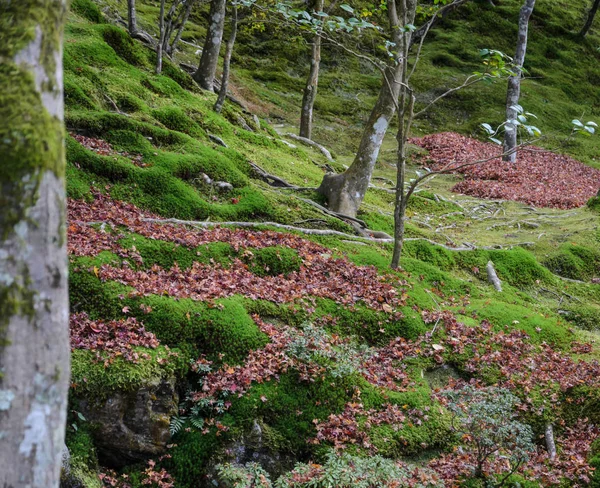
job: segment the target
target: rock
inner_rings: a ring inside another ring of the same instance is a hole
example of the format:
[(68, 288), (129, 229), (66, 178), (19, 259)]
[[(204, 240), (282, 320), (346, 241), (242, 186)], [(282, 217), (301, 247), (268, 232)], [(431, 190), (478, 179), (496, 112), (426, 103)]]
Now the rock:
[(278, 141), (289, 147), (296, 150), (297, 146), (289, 142), (282, 139), (279, 139)]
[(175, 377), (165, 379), (157, 378), (132, 391), (117, 391), (101, 402), (85, 399), (79, 400), (79, 408), (92, 427), (94, 442), (98, 451), (98, 456), (102, 464), (111, 467), (118, 468), (163, 454), (171, 437), (169, 429), (171, 417), (178, 412), (178, 396), (175, 390)]
[(252, 429), (240, 438), (231, 442), (224, 450), (216, 455), (214, 461), (209, 464), (205, 486), (226, 488), (218, 482), (216, 465), (229, 463), (233, 465), (242, 466), (252, 462), (257, 463), (270, 475), (271, 479), (276, 479), (293, 468), (297, 460), (291, 452), (282, 445), (278, 446), (270, 445), (267, 439), (273, 436), (272, 428), (265, 424), (255, 420)]
[(208, 134), (209, 139), (215, 143), (222, 146), (226, 148), (228, 147), (226, 143), (221, 138), (217, 136), (212, 134)]
[(249, 126), (243, 116), (242, 116), (238, 114), (236, 116), (237, 124), (245, 130), (252, 132), (254, 132), (254, 129)]
[(233, 185), (227, 182), (223, 181), (217, 181), (212, 184), (220, 191), (223, 192), (228, 192), (233, 190)]
[(260, 131), (261, 129), (261, 125), (260, 120), (256, 114), (252, 114), (252, 119), (254, 123), (255, 129), (256, 131)]

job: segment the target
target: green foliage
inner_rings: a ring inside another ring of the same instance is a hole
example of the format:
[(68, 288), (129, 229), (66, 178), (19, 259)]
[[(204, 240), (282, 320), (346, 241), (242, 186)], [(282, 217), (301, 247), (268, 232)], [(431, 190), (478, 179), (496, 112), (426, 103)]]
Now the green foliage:
[(225, 488), (273, 488), (268, 474), (258, 463), (249, 463), (242, 467), (229, 464), (219, 465), (217, 467), (219, 479)]
[(529, 426), (516, 420), (515, 408), (520, 404), (520, 400), (505, 389), (493, 387), (478, 389), (472, 386), (466, 386), (461, 390), (444, 392), (449, 401), (448, 406), (454, 417), (453, 427), (456, 431), (476, 452), (477, 463), (472, 466), (473, 478), (486, 479), (485, 468), (486, 462), (500, 456), (506, 457), (510, 464), (509, 472), (529, 459), (529, 455), (535, 451), (535, 446), (533, 442), (533, 432)]

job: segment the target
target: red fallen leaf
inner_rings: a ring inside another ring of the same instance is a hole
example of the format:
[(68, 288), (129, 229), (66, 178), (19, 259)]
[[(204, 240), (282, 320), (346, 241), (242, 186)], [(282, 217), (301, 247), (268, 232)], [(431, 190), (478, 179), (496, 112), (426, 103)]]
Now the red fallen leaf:
[(237, 198), (235, 197), (231, 199), (232, 204), (238, 204), (239, 202), (239, 198)]
[(263, 394), (260, 398), (260, 400), (264, 403), (268, 401), (268, 400)]

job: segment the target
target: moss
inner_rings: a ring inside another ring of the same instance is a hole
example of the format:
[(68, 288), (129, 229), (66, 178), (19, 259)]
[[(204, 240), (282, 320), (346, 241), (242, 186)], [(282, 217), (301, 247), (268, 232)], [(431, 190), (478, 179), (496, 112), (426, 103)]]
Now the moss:
[(588, 305), (586, 304), (578, 304), (574, 305), (563, 306), (562, 308), (565, 312), (564, 317), (571, 322), (583, 329), (591, 331), (595, 331), (600, 330), (600, 308), (592, 304)]
[(70, 472), (68, 476), (61, 474), (61, 487), (66, 488), (75, 488), (79, 487), (90, 488), (102, 488), (102, 484), (98, 476), (98, 462), (91, 434), (88, 431), (86, 423), (79, 423), (77, 430), (71, 428), (67, 428), (66, 444), (69, 450), (70, 456), (69, 467), (70, 465)]
[(169, 452), (170, 456), (164, 459), (161, 464), (177, 481), (177, 487), (186, 488), (195, 488), (205, 479), (206, 473), (206, 467), (211, 457), (217, 452), (219, 447), (228, 438), (227, 434), (217, 436), (213, 429), (210, 433), (204, 434), (194, 430), (188, 432), (182, 431), (174, 437), (174, 446)]
[(103, 23), (104, 20), (101, 12), (97, 5), (91, 0), (72, 0), (70, 3), (70, 9), (71, 11), (93, 23)]
[(493, 261), (499, 277), (514, 286), (525, 286), (535, 284), (538, 280), (542, 282), (552, 282), (554, 278), (539, 264), (531, 253), (521, 248), (514, 248), (514, 249), (503, 251), (488, 251), (489, 258)]
[(425, 262), (444, 270), (450, 270), (454, 268), (456, 264), (453, 253), (440, 246), (435, 246), (428, 242), (423, 240), (419, 240), (417, 241), (410, 241), (406, 242), (404, 247), (406, 255)]
[(588, 208), (595, 213), (600, 213), (600, 196), (596, 196), (587, 201), (587, 206)]
[(392, 339), (396, 337), (404, 337), (408, 339), (415, 339), (426, 331), (426, 327), (419, 315), (408, 307), (402, 307), (404, 317), (397, 320), (390, 314), (375, 311), (363, 305), (356, 305), (350, 308), (338, 304), (331, 300), (325, 299), (317, 299), (317, 306), (312, 319), (317, 320), (322, 317), (329, 317), (332, 322), (331, 329), (337, 332), (356, 335), (370, 344), (379, 345), (387, 344)]
[(600, 271), (600, 253), (596, 250), (581, 246), (570, 244), (562, 246), (559, 251), (545, 260), (543, 264), (554, 273), (567, 278), (582, 280), (588, 280), (596, 276)]
[(148, 60), (147, 51), (143, 48), (141, 44), (135, 42), (126, 31), (118, 27), (111, 25), (102, 26), (103, 39), (109, 46), (113, 48), (116, 54), (128, 63), (140, 67), (150, 67)]
[(162, 345), (155, 349), (135, 348), (140, 355), (139, 363), (133, 363), (126, 361), (119, 357), (115, 358), (105, 367), (103, 359), (97, 360), (95, 352), (87, 350), (79, 349), (72, 351), (71, 360), (71, 387), (77, 396), (85, 396), (91, 399), (98, 400), (106, 398), (113, 391), (132, 391), (154, 380), (167, 377), (184, 367), (172, 354), (173, 352), (166, 350)]
[(174, 106), (159, 108), (152, 111), (152, 116), (166, 127), (169, 129), (194, 135), (199, 135), (203, 133), (195, 122), (189, 117), (185, 113), (182, 109)]
[(252, 272), (260, 276), (269, 276), (286, 275), (290, 273), (299, 271), (302, 263), (302, 260), (295, 249), (291, 249), (279, 246), (268, 247), (252, 250), (251, 253), (246, 253), (245, 258)]

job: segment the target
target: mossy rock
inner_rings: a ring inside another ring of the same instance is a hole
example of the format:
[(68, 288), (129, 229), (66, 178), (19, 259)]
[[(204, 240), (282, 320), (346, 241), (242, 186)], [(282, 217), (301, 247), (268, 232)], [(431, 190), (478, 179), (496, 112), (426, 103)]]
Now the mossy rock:
[(450, 270), (456, 266), (456, 261), (452, 252), (440, 246), (436, 246), (424, 240), (419, 240), (415, 241), (409, 241), (405, 243), (404, 247), (406, 255), (425, 262), (446, 271)]
[(572, 305), (563, 307), (565, 313), (564, 317), (577, 326), (583, 329), (591, 331), (596, 331), (600, 330), (600, 307), (592, 305), (579, 304), (581, 305)]
[(63, 469), (61, 475), (60, 488), (102, 488), (102, 484), (98, 475), (99, 467), (93, 440), (86, 423), (77, 421), (77, 427), (76, 431), (71, 425), (67, 429), (66, 444), (69, 450), (70, 457), (68, 473)]
[(583, 246), (578, 246), (569, 244), (561, 247), (560, 251), (546, 259), (543, 264), (554, 273), (560, 276), (567, 278), (581, 280), (589, 280), (600, 273), (600, 252)]

